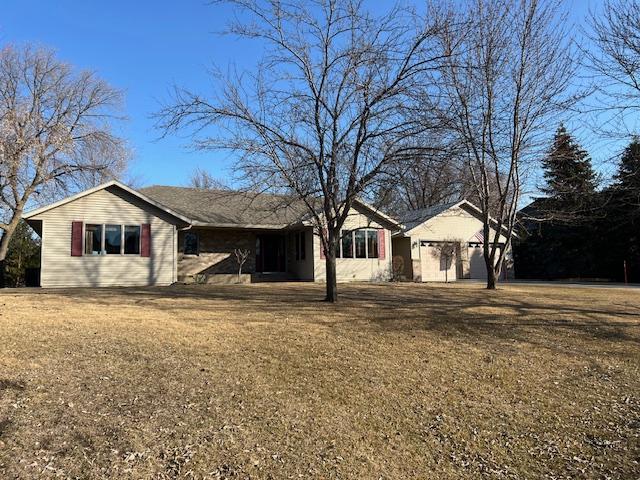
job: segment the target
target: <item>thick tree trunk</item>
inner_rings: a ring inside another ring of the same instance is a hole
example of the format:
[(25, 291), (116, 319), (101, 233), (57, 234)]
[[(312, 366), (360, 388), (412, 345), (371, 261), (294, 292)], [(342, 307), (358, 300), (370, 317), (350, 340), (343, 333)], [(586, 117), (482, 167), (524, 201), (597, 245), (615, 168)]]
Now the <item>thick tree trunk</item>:
[(2, 231), (2, 235), (0, 238), (0, 288), (6, 287), (5, 272), (5, 261), (8, 249), (9, 239), (10, 241), (11, 235), (8, 231)]
[(335, 303), (338, 301), (337, 281), (336, 265), (336, 261), (335, 254), (330, 252), (326, 256), (326, 294), (325, 301)]
[(6, 257), (8, 250), (9, 242), (16, 228), (12, 228), (11, 224), (9, 224), (8, 229), (3, 232), (2, 237), (0, 237), (0, 261), (4, 261)]
[(490, 290), (496, 290), (497, 276), (494, 268), (488, 268), (487, 271), (487, 286), (486, 288)]
[[(0, 288), (6, 287), (5, 272), (5, 260), (7, 252), (8, 247), (8, 235), (4, 231), (0, 241)], [(3, 247), (6, 243), (7, 247)]]
[(7, 254), (10, 241), (17, 227), (22, 215), (22, 209), (17, 209), (14, 213), (12, 218), (0, 238), (0, 288), (6, 287), (5, 280), (5, 271), (6, 263), (5, 261)]

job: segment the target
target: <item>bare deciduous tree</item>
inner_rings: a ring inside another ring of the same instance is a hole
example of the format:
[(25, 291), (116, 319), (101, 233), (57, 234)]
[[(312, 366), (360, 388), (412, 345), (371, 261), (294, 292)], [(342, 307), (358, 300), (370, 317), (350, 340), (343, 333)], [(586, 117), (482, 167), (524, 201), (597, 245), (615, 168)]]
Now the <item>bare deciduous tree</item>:
[(221, 181), (217, 179), (209, 172), (199, 167), (197, 167), (192, 173), (189, 178), (188, 185), (193, 188), (204, 190), (209, 190), (213, 189), (218, 190), (225, 190), (229, 188)]
[(123, 140), (117, 140), (116, 144), (109, 142), (96, 142), (88, 144), (79, 145), (77, 155), (79, 164), (86, 166), (73, 174), (72, 181), (56, 182), (61, 192), (52, 192), (54, 198), (71, 193), (88, 189), (99, 185), (111, 179), (119, 179), (131, 187), (142, 183), (128, 173), (128, 168), (132, 157), (132, 153)]
[(121, 94), (90, 72), (75, 73), (70, 66), (56, 59), (51, 50), (22, 47), (6, 47), (0, 51), (0, 227), (2, 234), (0, 241), (0, 269), (5, 258), (10, 240), (28, 203), (39, 195), (49, 195), (57, 189), (67, 189), (96, 172), (108, 175), (119, 168), (124, 158), (122, 141), (111, 132), (109, 124), (114, 108), (120, 104)]
[[(442, 72), (442, 90), (448, 99), (445, 113), (465, 150), (465, 156), (483, 217), (484, 255), (488, 273), (487, 288), (494, 289), (515, 227), (517, 209), (527, 168), (546, 145), (543, 141), (550, 124), (577, 99), (567, 93), (575, 68), (574, 53), (565, 29), (559, 0), (475, 0), (469, 8), (458, 16), (456, 23), (466, 25), (463, 29), (444, 31), (441, 37), (443, 51), (456, 53), (445, 60)], [(506, 235), (506, 245), (500, 249), (500, 234)], [(490, 239), (491, 226), (496, 234)]]
[[(590, 16), (590, 37), (597, 48), (583, 50), (589, 65), (596, 74), (595, 87), (600, 94), (598, 98), (601, 103), (595, 107), (597, 111), (613, 112), (614, 116), (605, 122), (609, 125), (608, 134), (613, 129), (619, 134), (626, 113), (636, 113), (640, 107), (640, 3), (636, 0), (606, 0), (599, 11), (592, 12)], [(624, 131), (625, 137), (629, 133)]]
[[(360, 0), (326, 0), (281, 2), (277, 0), (230, 0), (249, 21), (230, 25), (230, 34), (261, 41), (267, 50), (256, 71), (226, 78), (221, 95), (208, 98), (177, 87), (174, 101), (159, 113), (160, 127), (169, 132), (178, 128), (194, 128), (200, 148), (223, 148), (240, 153), (239, 167), (254, 188), (286, 193), (304, 201), (326, 255), (326, 301), (337, 302), (336, 257), (340, 231), (354, 202), (391, 163), (414, 149), (412, 139), (432, 126), (418, 121), (415, 92), (426, 73), (438, 66), (442, 53), (433, 53), (434, 37), (441, 27), (441, 18), (434, 10), (424, 21), (408, 10), (397, 7), (378, 17), (365, 11)], [(219, 128), (208, 135), (203, 130), (213, 125)]]
[[(397, 215), (402, 215), (409, 211), (431, 207), (437, 205), (454, 202), (461, 200), (467, 200), (474, 204), (480, 204), (474, 182), (474, 178), (470, 171), (466, 155), (457, 148), (448, 148), (434, 154), (417, 155), (398, 164), (392, 178), (381, 178), (375, 196), (377, 206)], [(492, 214), (496, 211), (496, 206), (499, 202), (496, 196), (496, 190), (493, 185), (490, 191), (494, 194), (489, 203)]]
[(389, 176), (378, 180), (378, 187), (375, 193), (376, 205), (388, 211), (399, 215), (407, 211), (425, 208), (466, 198), (469, 194), (471, 185), (461, 153), (453, 142), (442, 141), (441, 137), (446, 135), (446, 132), (434, 133), (421, 141), (425, 146), (422, 151), (391, 165), (387, 169)]
[(244, 264), (247, 260), (250, 254), (250, 250), (246, 249), (234, 249), (233, 253), (235, 257), (238, 264), (238, 283), (242, 283), (242, 269)]

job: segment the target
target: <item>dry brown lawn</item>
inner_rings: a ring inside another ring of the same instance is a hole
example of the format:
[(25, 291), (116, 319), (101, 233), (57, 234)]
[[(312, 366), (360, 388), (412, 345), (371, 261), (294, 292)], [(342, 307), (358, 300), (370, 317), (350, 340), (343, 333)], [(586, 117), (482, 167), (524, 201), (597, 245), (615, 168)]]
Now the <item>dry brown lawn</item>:
[(555, 288), (514, 285), (489, 293), (477, 285), (344, 285), (339, 306), (323, 304), (321, 284), (258, 284), (254, 285), (52, 291), (5, 291), (0, 294), (0, 478), (246, 478), (467, 479), (486, 478), (577, 479), (638, 479), (640, 469), (640, 290)]

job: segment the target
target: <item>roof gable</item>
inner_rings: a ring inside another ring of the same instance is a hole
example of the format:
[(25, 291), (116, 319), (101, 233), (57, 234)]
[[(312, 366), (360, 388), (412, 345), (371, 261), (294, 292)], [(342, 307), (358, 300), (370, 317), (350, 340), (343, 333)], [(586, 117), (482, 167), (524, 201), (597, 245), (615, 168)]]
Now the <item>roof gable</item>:
[[(422, 209), (407, 212), (405, 215), (406, 221), (403, 217), (403, 222), (406, 226), (406, 229), (402, 235), (410, 235), (415, 230), (434, 218), (454, 208), (461, 208), (470, 214), (483, 221), (482, 210), (467, 200), (460, 201), (437, 205)], [(496, 221), (490, 217), (491, 224), (495, 225)], [(518, 235), (513, 231), (511, 236), (518, 237)], [(503, 225), (503, 234), (506, 229)]]
[(481, 213), (479, 209), (469, 202), (465, 200), (447, 203), (407, 212), (403, 218), (403, 223), (405, 224), (406, 228), (405, 234), (409, 234), (414, 230), (423, 225), (430, 220), (452, 209), (460, 207), (467, 207), (464, 209), (481, 220)]
[(191, 219), (169, 208), (139, 192), (115, 180), (113, 180), (83, 191), (71, 196), (65, 198), (61, 200), (25, 213), (22, 218), (28, 220), (49, 211), (67, 204), (90, 195), (96, 192), (113, 187), (117, 188), (131, 195), (145, 203), (162, 211), (181, 222), (191, 224)]
[(354, 203), (356, 205), (367, 211), (370, 215), (375, 216), (381, 219), (383, 224), (385, 223), (394, 228), (400, 230), (404, 228), (404, 225), (399, 221), (395, 219), (376, 208), (370, 204), (358, 198)]
[(409, 211), (404, 214), (402, 218), (402, 222), (408, 231), (410, 231), (436, 216), (455, 206), (458, 202), (452, 202), (450, 203), (442, 204), (420, 209)]

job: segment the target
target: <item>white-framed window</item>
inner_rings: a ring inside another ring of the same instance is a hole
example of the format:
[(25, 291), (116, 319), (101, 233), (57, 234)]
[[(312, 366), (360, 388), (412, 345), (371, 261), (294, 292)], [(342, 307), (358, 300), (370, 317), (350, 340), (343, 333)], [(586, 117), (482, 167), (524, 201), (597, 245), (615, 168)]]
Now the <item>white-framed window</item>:
[(379, 257), (378, 246), (378, 229), (364, 228), (353, 230), (342, 230), (341, 237), (339, 257), (341, 258), (370, 259)]
[(140, 255), (141, 247), (141, 225), (109, 224), (87, 223), (84, 227), (84, 255)]

